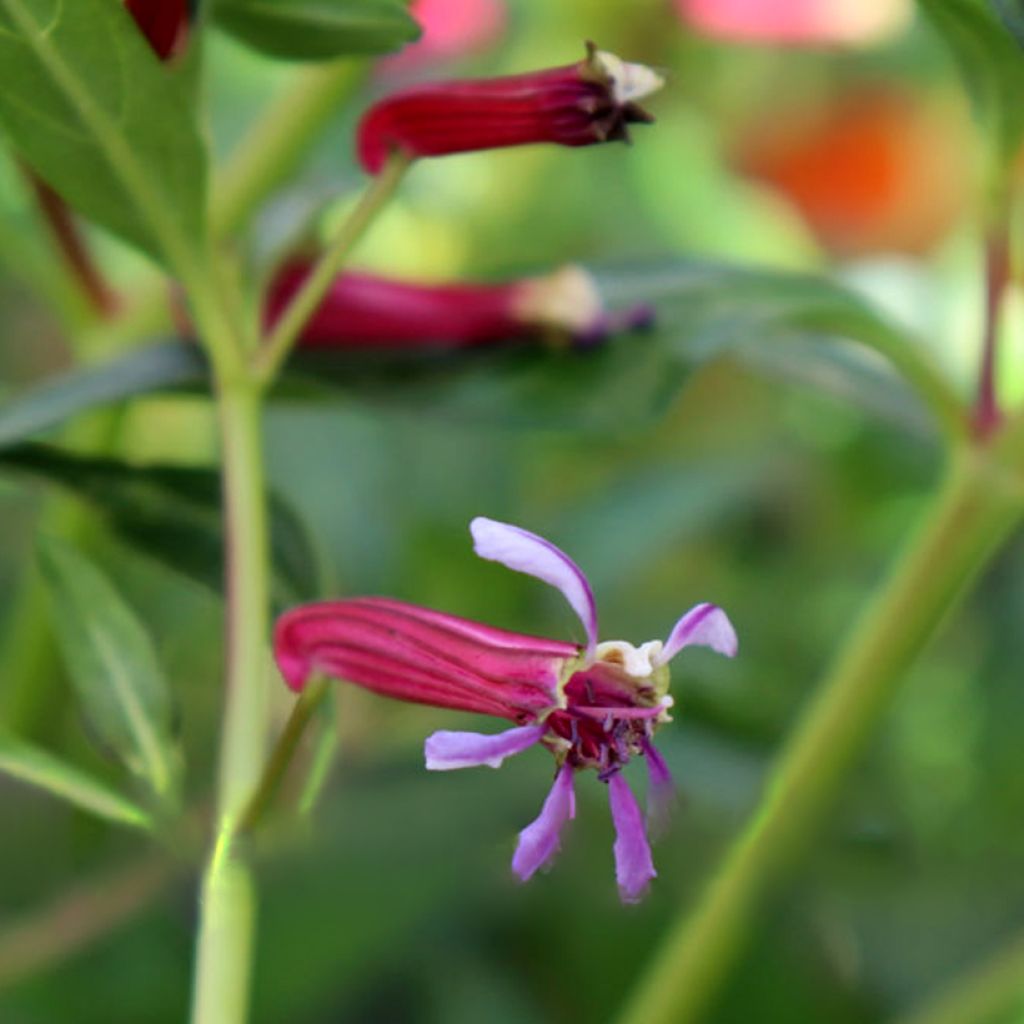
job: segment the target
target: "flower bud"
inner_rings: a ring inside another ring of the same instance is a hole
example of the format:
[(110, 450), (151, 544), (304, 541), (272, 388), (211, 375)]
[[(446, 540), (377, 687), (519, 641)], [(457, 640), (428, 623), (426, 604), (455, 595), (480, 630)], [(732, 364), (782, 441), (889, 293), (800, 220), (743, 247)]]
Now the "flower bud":
[[(547, 275), (498, 284), (458, 283), (420, 284), (359, 272), (345, 272), (335, 280), (299, 337), (300, 348), (468, 348), (522, 338), (545, 336), (568, 339), (579, 346), (597, 343), (611, 331), (645, 326), (653, 316), (647, 307), (636, 307), (617, 314), (607, 314), (593, 278), (582, 268), (567, 265)], [(310, 266), (300, 261), (284, 265), (270, 286), (265, 314), (268, 324), (274, 323), (310, 273)]]
[(188, 0), (124, 0), (125, 6), (145, 36), (153, 50), (160, 60), (169, 60), (183, 45), (190, 17), (190, 5)]
[(653, 118), (635, 102), (660, 89), (664, 79), (646, 65), (629, 63), (588, 43), (586, 58), (576, 64), (520, 75), (489, 79), (431, 83), (408, 87), (378, 102), (364, 116), (358, 128), (358, 153), (361, 164), (372, 175), (380, 171), (390, 154), (397, 151), (410, 157), (434, 156), (544, 142), (576, 147), (629, 138), (627, 125), (652, 122)]

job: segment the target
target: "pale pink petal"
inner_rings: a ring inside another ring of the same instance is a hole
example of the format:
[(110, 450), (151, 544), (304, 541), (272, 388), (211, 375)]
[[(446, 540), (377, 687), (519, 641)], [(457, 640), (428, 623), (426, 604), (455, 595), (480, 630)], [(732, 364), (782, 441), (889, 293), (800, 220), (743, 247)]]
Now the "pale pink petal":
[(731, 657), (737, 653), (738, 641), (735, 631), (724, 611), (713, 604), (703, 603), (691, 609), (681, 617), (673, 628), (662, 649), (651, 661), (657, 666), (666, 664), (684, 647), (692, 645), (706, 646), (719, 653)]
[(592, 591), (584, 574), (568, 556), (550, 542), (522, 528), (478, 516), (471, 523), (470, 528), (474, 541), (474, 550), (480, 557), (500, 563), (513, 570), (533, 576), (560, 590), (583, 624), (586, 631), (588, 657), (592, 655), (597, 642), (597, 613)]
[(499, 768), (505, 758), (519, 753), (538, 742), (546, 731), (546, 725), (517, 727), (497, 734), (486, 734), (456, 731), (437, 731), (426, 739), (424, 748), (427, 770), (448, 770), (485, 765), (492, 768)]
[(645, 739), (642, 744), (648, 771), (647, 810), (647, 824), (650, 835), (656, 839), (665, 833), (676, 801), (675, 785), (665, 760), (651, 742)]
[(621, 898), (624, 903), (634, 903), (642, 899), (652, 879), (656, 876), (641, 810), (627, 782), (620, 773), (615, 773), (608, 782), (611, 813), (616, 834), (614, 849), (617, 881)]
[(513, 872), (525, 883), (535, 872), (549, 863), (558, 851), (561, 831), (566, 822), (575, 816), (575, 800), (573, 784), (574, 769), (566, 762), (559, 771), (537, 819), (521, 831), (512, 863)]
[(680, 16), (698, 31), (709, 36), (738, 41), (812, 45), (872, 43), (895, 34), (908, 25), (912, 15), (911, 0), (676, 0), (676, 7)]

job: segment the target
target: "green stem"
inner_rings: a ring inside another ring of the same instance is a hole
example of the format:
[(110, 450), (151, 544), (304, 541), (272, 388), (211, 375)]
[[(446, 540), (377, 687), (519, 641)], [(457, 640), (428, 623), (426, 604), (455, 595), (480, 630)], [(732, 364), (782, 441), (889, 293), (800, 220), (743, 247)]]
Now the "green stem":
[(271, 104), (231, 156), (216, 178), (210, 214), (214, 237), (224, 238), (240, 228), (265, 197), (292, 174), (330, 116), (362, 80), (364, 66), (350, 59), (335, 63), (302, 69)]
[(236, 840), (236, 825), (261, 777), (267, 720), (266, 659), (269, 595), (267, 530), (260, 416), (261, 404), (259, 388), (243, 378), (220, 381), (219, 406), (223, 452), (227, 561), (227, 686), (220, 761), (217, 839), (203, 879), (200, 924), (192, 1012), (192, 1024), (243, 1024), (246, 1018), (253, 939), (255, 891), (250, 869)]
[(410, 165), (411, 157), (396, 153), (369, 185), (329, 246), (321, 256), (299, 290), (277, 320), (256, 359), (255, 368), (262, 380), (268, 383), (273, 380), (306, 323), (314, 312), (346, 259), (363, 236), (377, 215), (392, 197)]
[(1024, 1007), (1024, 934), (1017, 934), (992, 957), (963, 976), (956, 978), (910, 1014), (899, 1018), (898, 1024), (983, 1024)]
[(264, 769), (262, 777), (255, 792), (242, 813), (237, 828), (239, 834), (252, 830), (260, 821), (273, 800), (293, 759), (301, 739), (308, 725), (327, 693), (327, 681), (319, 679), (310, 683), (295, 703), (283, 730)]
[(761, 900), (789, 867), (808, 840), (892, 696), (901, 677), (976, 575), (988, 564), (1024, 513), (1024, 485), (990, 450), (962, 451), (921, 527), (888, 582), (867, 609), (780, 756), (758, 810), (734, 844), (696, 909), (671, 926), (650, 966), (619, 1019), (620, 1024), (685, 1024), (699, 1020), (738, 952)]

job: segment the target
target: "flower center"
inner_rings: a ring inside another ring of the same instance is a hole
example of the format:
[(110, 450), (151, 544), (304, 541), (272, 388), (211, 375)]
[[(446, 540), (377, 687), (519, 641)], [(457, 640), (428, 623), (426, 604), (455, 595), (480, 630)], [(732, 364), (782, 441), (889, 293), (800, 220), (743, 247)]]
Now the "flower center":
[(544, 741), (561, 761), (567, 761), (575, 767), (595, 767), (605, 778), (615, 773), (634, 755), (640, 753), (660, 723), (668, 720), (672, 699), (667, 693), (669, 678), (668, 667), (656, 664), (662, 645), (660, 641), (652, 641), (638, 647), (620, 640), (598, 644), (593, 664), (576, 666), (562, 687), (563, 705), (550, 713), (546, 720), (549, 731)]

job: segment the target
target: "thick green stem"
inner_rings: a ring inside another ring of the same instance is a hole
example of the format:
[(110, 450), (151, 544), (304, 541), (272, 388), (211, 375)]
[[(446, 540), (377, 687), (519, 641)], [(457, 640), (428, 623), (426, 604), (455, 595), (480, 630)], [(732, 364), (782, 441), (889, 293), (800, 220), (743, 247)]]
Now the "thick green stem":
[(1017, 934), (993, 956), (964, 975), (955, 979), (911, 1013), (898, 1019), (898, 1024), (984, 1024), (1007, 1015), (1015, 1009), (1019, 1012), (1024, 1008), (1024, 934)]
[(987, 449), (961, 453), (921, 527), (891, 577), (864, 614), (780, 756), (757, 812), (735, 843), (695, 911), (679, 915), (618, 1021), (622, 1024), (683, 1024), (698, 1021), (739, 951), (762, 897), (777, 883), (811, 836), (894, 692), (901, 677), (976, 575), (988, 564), (1024, 512), (1024, 488), (1020, 479)]
[(259, 352), (256, 362), (256, 372), (268, 383), (273, 380), (303, 328), (316, 309), (342, 265), (379, 213), (393, 196), (410, 165), (410, 157), (395, 153), (362, 194), (357, 204), (277, 321)]
[(193, 998), (192, 1024), (243, 1024), (246, 1016), (253, 937), (255, 892), (250, 870), (235, 839), (237, 822), (261, 778), (267, 723), (266, 641), (268, 625), (268, 547), (260, 417), (261, 403), (258, 387), (243, 378), (222, 381), (219, 396), (225, 499), (227, 615), (227, 685), (223, 724), (217, 810), (217, 840), (202, 882), (201, 917)]

